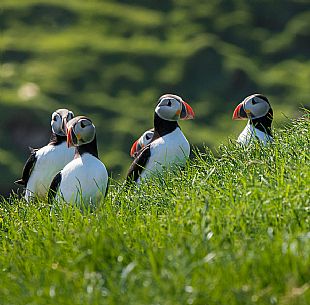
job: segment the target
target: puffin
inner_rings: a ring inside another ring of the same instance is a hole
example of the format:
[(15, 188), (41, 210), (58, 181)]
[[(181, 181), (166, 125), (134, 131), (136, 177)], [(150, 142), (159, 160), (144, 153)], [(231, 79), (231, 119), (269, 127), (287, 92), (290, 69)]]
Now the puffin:
[(153, 128), (144, 132), (133, 144), (130, 151), (130, 156), (134, 158), (137, 156), (141, 149), (142, 149), (151, 142), (152, 139), (154, 134), (154, 130)]
[(107, 192), (108, 182), (108, 173), (106, 167), (99, 159), (98, 154), (95, 126), (89, 118), (84, 116), (78, 116), (67, 123), (67, 143), (68, 147), (75, 147), (75, 152), (74, 159), (65, 166), (54, 178), (50, 186), (48, 194), (48, 200), (51, 204), (55, 198), (58, 202), (61, 198), (68, 203), (73, 202), (79, 205), (83, 204), (88, 205), (93, 205), (101, 198), (105, 196)]
[(140, 150), (131, 165), (127, 173), (126, 182), (134, 181), (139, 184), (142, 180), (151, 176), (162, 172), (164, 168), (172, 168), (176, 166), (184, 166), (190, 154), (190, 146), (178, 123), (179, 120), (184, 120), (193, 119), (195, 115), (193, 110), (189, 104), (184, 101), (180, 96), (173, 94), (164, 94), (159, 99), (154, 114), (154, 125), (153, 136), (149, 144)]
[(271, 107), (270, 103), (267, 97), (261, 94), (252, 94), (244, 99), (235, 109), (233, 113), (232, 120), (248, 120), (247, 125), (238, 137), (237, 142), (245, 146), (250, 144), (253, 140), (257, 140), (264, 145), (273, 141), (272, 132), (271, 127), (273, 119), (273, 111)]
[(40, 149), (36, 149), (30, 148), (30, 155), (24, 166), (21, 179), (15, 181), (15, 184), (24, 186), (25, 190), (25, 199), (29, 202), (32, 197), (45, 198), (52, 180), (59, 170), (60, 170), (74, 158), (74, 149), (68, 149), (66, 143), (66, 134), (65, 127), (68, 121), (70, 121), (74, 116), (73, 112), (67, 109), (59, 109), (52, 113), (51, 120), (51, 136), (48, 144)]

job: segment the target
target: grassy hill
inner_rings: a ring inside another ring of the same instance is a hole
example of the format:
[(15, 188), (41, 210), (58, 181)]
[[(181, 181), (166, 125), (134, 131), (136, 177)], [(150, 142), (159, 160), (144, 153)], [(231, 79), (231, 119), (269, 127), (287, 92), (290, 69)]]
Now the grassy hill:
[(112, 183), (108, 197), (93, 211), (80, 209), (67, 205), (50, 207), (45, 201), (27, 204), (17, 199), (3, 200), (0, 209), (0, 304), (11, 304), (144, 304), (258, 304), (305, 305), (310, 303), (310, 241), (309, 208), (310, 204), (309, 137), (309, 113), (280, 131), (276, 131), (274, 144), (264, 147), (256, 145), (246, 148), (239, 147), (233, 142), (219, 148), (219, 159), (208, 149), (197, 153), (186, 169), (175, 175), (167, 172), (163, 179), (155, 178), (139, 188), (125, 190), (116, 182)]
[(290, 1), (202, 1), (194, 0), (136, 1), (32, 0), (2, 0), (0, 7), (0, 114), (0, 192), (5, 195), (15, 186), (11, 183), (20, 175), (23, 164), (28, 154), (28, 146), (40, 147), (46, 144), (48, 138), (50, 115), (58, 107), (68, 107), (78, 114), (90, 115), (97, 127), (101, 159), (113, 173), (113, 177), (122, 177), (131, 160), (128, 154), (132, 141), (152, 125), (153, 108), (159, 96), (167, 92), (177, 93), (190, 102), (196, 113), (196, 120), (184, 123), (183, 129), (192, 144), (201, 147), (207, 145), (214, 149), (229, 136), (235, 137), (243, 126), (231, 122), (231, 114), (235, 105), (246, 96), (255, 92), (261, 92), (268, 96), (274, 108), (276, 125), (280, 126), (286, 117), (296, 117), (298, 107), (309, 105), (310, 94), (309, 89), (310, 65), (308, 56), (309, 22), (310, 11), (307, 1), (298, 0)]

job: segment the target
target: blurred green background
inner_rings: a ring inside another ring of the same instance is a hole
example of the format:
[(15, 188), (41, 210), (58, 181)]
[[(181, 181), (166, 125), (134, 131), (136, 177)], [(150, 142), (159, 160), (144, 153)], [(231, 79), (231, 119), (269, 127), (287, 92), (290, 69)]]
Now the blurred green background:
[(129, 151), (132, 143), (145, 129), (152, 127), (153, 110), (159, 96), (166, 92), (180, 94), (196, 111), (196, 120), (181, 123), (183, 130), (191, 144), (201, 147), (206, 145), (214, 149), (229, 137), (235, 138), (244, 126), (244, 122), (231, 122), (233, 108), (247, 95), (258, 92), (268, 95), (275, 112), (275, 127), (279, 127), (289, 118), (298, 116), (299, 106), (309, 107), (310, 62), (309, 55), (310, 12), (309, 1), (253, 1), (149, 0), (122, 1), (52, 0), (47, 1), (29, 0), (2, 0), (0, 4), (0, 115), (0, 194), (7, 194), (14, 186), (12, 182), (20, 176), (23, 165), (29, 154), (28, 147), (40, 147), (45, 145), (49, 139), (51, 113), (58, 108), (70, 108), (76, 115), (83, 114), (91, 117), (97, 128), (100, 157), (115, 178), (122, 179), (130, 163)]

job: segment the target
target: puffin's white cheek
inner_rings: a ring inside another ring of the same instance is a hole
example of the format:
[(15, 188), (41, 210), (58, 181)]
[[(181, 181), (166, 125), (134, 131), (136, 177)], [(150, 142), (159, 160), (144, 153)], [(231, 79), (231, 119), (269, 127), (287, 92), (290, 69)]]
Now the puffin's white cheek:
[(269, 109), (269, 106), (266, 102), (265, 104), (264, 102), (262, 111), (263, 115), (266, 115), (268, 113)]
[(175, 120), (175, 110), (171, 107), (160, 107), (159, 106), (158, 111), (156, 111), (159, 116), (160, 117), (165, 120)]
[(254, 117), (261, 117), (267, 114), (268, 110), (269, 110), (267, 106), (268, 105), (266, 105), (262, 103), (255, 105), (257, 107), (252, 107), (254, 108), (252, 112)]
[(172, 106), (174, 112), (178, 112), (177, 111), (181, 112), (182, 108), (182, 107), (181, 103), (178, 102), (174, 104), (173, 107)]
[(74, 129), (76, 136), (77, 134), (84, 135), (86, 132), (87, 134), (87, 128), (88, 130), (87, 126), (83, 128), (82, 128), (80, 124), (77, 124)]
[(248, 102), (244, 103), (244, 107), (243, 105), (244, 110), (248, 113), (249, 112), (253, 113), (253, 109), (254, 111), (252, 104)]
[(53, 121), (52, 120), (51, 125), (54, 129), (58, 129), (59, 127), (59, 123), (57, 121)]
[(155, 109), (155, 111), (158, 115), (160, 111), (160, 107), (158, 105)]

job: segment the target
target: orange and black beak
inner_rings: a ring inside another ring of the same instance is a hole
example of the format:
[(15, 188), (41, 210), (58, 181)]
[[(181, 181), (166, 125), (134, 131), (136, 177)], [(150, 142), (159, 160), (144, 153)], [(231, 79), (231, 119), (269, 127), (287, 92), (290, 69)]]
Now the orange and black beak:
[(248, 119), (248, 116), (246, 110), (244, 108), (244, 104), (242, 101), (235, 109), (233, 113), (232, 119), (235, 120), (243, 120)]
[(195, 114), (193, 110), (189, 104), (183, 101), (182, 102), (182, 109), (180, 115), (180, 119), (182, 120), (186, 120), (193, 119), (195, 116)]
[(71, 147), (74, 146), (72, 140), (72, 127), (70, 127), (70, 128), (66, 130), (67, 134), (67, 145), (69, 149)]
[(136, 140), (132, 146), (130, 151), (130, 155), (131, 157), (135, 157), (135, 156), (139, 150), (141, 150), (143, 147), (142, 148), (139, 142), (139, 138), (138, 140)]

